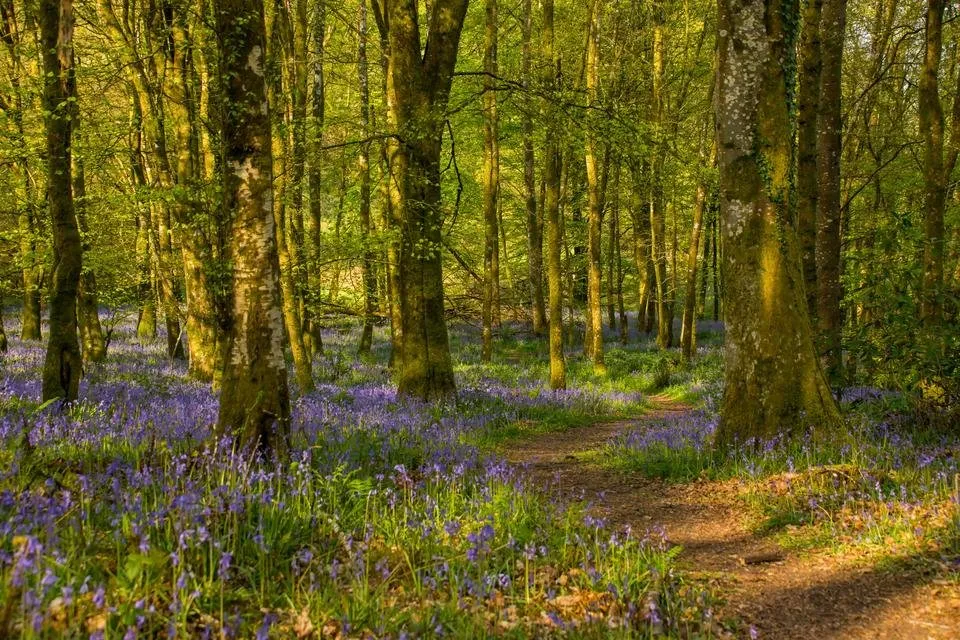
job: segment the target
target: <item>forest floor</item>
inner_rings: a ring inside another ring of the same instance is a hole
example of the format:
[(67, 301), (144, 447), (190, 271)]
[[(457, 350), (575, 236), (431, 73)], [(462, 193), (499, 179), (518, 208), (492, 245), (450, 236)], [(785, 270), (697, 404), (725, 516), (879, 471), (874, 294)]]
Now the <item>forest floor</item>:
[(663, 396), (653, 398), (649, 413), (639, 419), (601, 423), (512, 442), (504, 453), (512, 463), (523, 465), (538, 484), (559, 492), (564, 499), (592, 501), (593, 509), (615, 527), (629, 526), (639, 532), (662, 526), (669, 543), (681, 546), (680, 564), (701, 578), (717, 582), (724, 602), (717, 615), (746, 637), (842, 639), (960, 639), (960, 590), (957, 585), (931, 577), (908, 565), (891, 567), (872, 558), (823, 549), (797, 552), (782, 548), (771, 537), (753, 532), (750, 510), (740, 498), (742, 488), (740, 480), (677, 482), (612, 471), (597, 464), (596, 450), (618, 434), (643, 427), (643, 423), (691, 410), (686, 406)]

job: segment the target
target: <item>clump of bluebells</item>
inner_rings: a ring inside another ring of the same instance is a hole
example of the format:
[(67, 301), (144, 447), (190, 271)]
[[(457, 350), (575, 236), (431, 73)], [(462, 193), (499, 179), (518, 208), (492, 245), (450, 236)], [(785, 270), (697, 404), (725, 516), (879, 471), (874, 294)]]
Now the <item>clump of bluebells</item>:
[(833, 544), (872, 547), (879, 552), (931, 561), (953, 573), (960, 569), (960, 433), (923, 428), (911, 418), (909, 406), (898, 392), (866, 387), (845, 388), (840, 398), (846, 426), (842, 433), (788, 438), (780, 436), (764, 441), (752, 441), (717, 452), (712, 445), (718, 422), (717, 404), (722, 390), (717, 369), (717, 379), (692, 380), (690, 394), (700, 397), (701, 410), (671, 414), (644, 424), (613, 439), (604, 448), (603, 462), (614, 468), (682, 481), (699, 477), (742, 480), (748, 499), (761, 517), (761, 529), (774, 530), (790, 529), (783, 542), (795, 544)]
[(354, 336), (331, 330), (324, 338), (329, 353), (317, 365), (326, 377), (315, 392), (295, 399), (293, 414), (294, 452), (286, 463), (257, 459), (210, 435), (218, 398), (205, 386), (186, 380), (184, 367), (163, 357), (157, 345), (139, 346), (130, 327), (116, 328), (107, 361), (88, 370), (79, 402), (68, 408), (38, 405), (42, 347), (12, 340), (0, 388), (0, 637), (102, 638), (458, 637), (555, 635), (641, 637), (714, 633), (709, 592), (677, 574), (663, 539), (653, 532), (614, 531), (587, 515), (583, 505), (556, 505), (524, 480), (523, 473), (476, 446), (478, 435), (505, 428), (537, 411), (603, 413), (641, 402), (642, 397), (596, 391), (549, 394), (533, 382), (500, 381), (495, 375), (464, 385), (457, 405), (424, 404), (396, 397), (383, 366), (342, 357)]

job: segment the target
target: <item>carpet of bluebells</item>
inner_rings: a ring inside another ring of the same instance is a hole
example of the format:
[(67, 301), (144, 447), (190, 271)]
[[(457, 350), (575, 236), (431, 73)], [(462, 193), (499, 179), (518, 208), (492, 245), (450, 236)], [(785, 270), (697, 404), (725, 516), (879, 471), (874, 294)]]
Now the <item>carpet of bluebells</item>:
[(456, 403), (436, 405), (398, 399), (388, 375), (386, 336), (380, 331), (375, 357), (362, 361), (353, 357), (358, 332), (347, 326), (329, 328), (325, 336), (326, 353), (315, 360), (316, 392), (294, 396), (292, 461), (283, 465), (253, 459), (210, 437), (218, 400), (211, 387), (187, 379), (184, 363), (167, 360), (162, 351), (163, 338), (141, 346), (129, 320), (113, 328), (106, 362), (87, 366), (79, 401), (68, 407), (39, 405), (43, 345), (22, 343), (8, 321), (9, 349), (0, 362), (0, 638), (239, 638), (588, 637), (715, 636), (710, 591), (674, 568), (674, 553), (655, 532), (614, 530), (589, 515), (587, 505), (555, 503), (490, 451), (490, 444), (526, 431), (641, 413), (652, 377), (671, 378), (671, 367), (640, 347), (610, 351), (611, 377), (593, 380), (586, 365), (572, 364), (573, 390), (556, 394), (545, 390), (546, 346), (519, 335), (505, 337), (495, 365), (480, 365), (475, 331), (466, 329), (453, 333), (460, 393)]

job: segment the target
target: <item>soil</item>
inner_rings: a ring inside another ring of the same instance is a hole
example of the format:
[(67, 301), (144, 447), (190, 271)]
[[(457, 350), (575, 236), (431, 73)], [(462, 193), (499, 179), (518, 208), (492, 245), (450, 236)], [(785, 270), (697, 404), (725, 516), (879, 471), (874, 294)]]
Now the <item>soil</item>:
[(751, 625), (759, 638), (779, 639), (960, 639), (960, 587), (937, 580), (916, 571), (890, 571), (877, 568), (859, 557), (845, 557), (829, 550), (800, 553), (784, 550), (771, 540), (751, 530), (738, 481), (699, 481), (679, 483), (601, 469), (585, 455), (620, 433), (667, 414), (691, 410), (666, 398), (655, 397), (650, 411), (642, 419), (606, 423), (549, 434), (511, 444), (505, 455), (510, 461), (522, 465), (540, 486), (549, 486), (567, 500), (585, 500), (614, 527), (631, 526), (636, 532), (662, 527), (669, 542), (681, 546), (680, 563), (692, 573), (717, 580), (724, 600), (718, 616), (739, 621), (740, 634), (748, 638)]

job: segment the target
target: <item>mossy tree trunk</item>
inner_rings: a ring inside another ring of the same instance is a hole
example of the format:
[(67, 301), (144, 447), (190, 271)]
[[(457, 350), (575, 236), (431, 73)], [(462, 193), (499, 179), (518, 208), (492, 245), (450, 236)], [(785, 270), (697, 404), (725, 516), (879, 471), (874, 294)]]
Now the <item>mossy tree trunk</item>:
[(291, 212), (290, 197), (293, 187), (291, 180), (292, 165), (291, 112), (282, 106), (288, 104), (284, 96), (295, 92), (296, 80), (284, 69), (293, 57), (293, 18), (290, 14), (288, 4), (282, 1), (275, 2), (268, 59), (268, 84), (271, 100), (279, 107), (273, 111), (280, 140), (280, 149), (277, 161), (278, 169), (275, 181), (276, 196), (273, 203), (276, 231), (275, 235), (280, 271), (281, 309), (297, 381), (301, 393), (310, 393), (314, 388), (312, 373), (312, 359), (305, 342), (298, 295), (295, 249), (291, 244), (290, 224), (288, 219)]
[(310, 27), (311, 39), (314, 51), (310, 103), (310, 116), (313, 127), (308, 146), (308, 160), (306, 166), (309, 205), (308, 212), (311, 242), (307, 280), (309, 293), (306, 302), (307, 310), (304, 318), (311, 353), (323, 354), (323, 346), (319, 310), (314, 306), (320, 297), (321, 285), (319, 275), (322, 248), (321, 244), (323, 208), (323, 175), (322, 171), (326, 101), (325, 53), (326, 45), (326, 0), (318, 0)]
[(170, 23), (170, 45), (168, 53), (171, 72), (166, 90), (176, 141), (175, 190), (174, 219), (181, 232), (178, 236), (183, 264), (186, 307), (186, 333), (189, 356), (189, 375), (198, 380), (213, 381), (217, 367), (220, 340), (211, 272), (214, 262), (213, 239), (217, 232), (215, 220), (211, 220), (198, 196), (202, 178), (202, 162), (200, 155), (199, 111), (200, 107), (199, 88), (195, 85), (194, 50), (193, 35), (187, 12), (176, 7)]
[(391, 179), (397, 183), (397, 215), (400, 224), (399, 289), (397, 296), (401, 305), (402, 345), (398, 387), (401, 394), (428, 400), (446, 398), (456, 393), (444, 308), (441, 245), (440, 153), (446, 117), (445, 112), (468, 0), (436, 0), (431, 6), (425, 46), (421, 47), (421, 32), (419, 24), (419, 3), (413, 0), (392, 0), (385, 3), (384, 24), (390, 47), (388, 89), (391, 114), (390, 124), (394, 127), (398, 143), (391, 161)]
[[(595, 128), (599, 124), (592, 115), (599, 102), (599, 72), (600, 58), (599, 39), (601, 1), (593, 0), (589, 8), (586, 59), (586, 80), (588, 105), (591, 109), (586, 134), (585, 162), (588, 202), (587, 241), (587, 310), (588, 318), (585, 350), (592, 360), (594, 370), (599, 373), (605, 372), (601, 297), (602, 285), (602, 269), (601, 240), (605, 193), (600, 174), (598, 159), (598, 143)], [(607, 171), (606, 161), (602, 170)]]
[(944, 7), (944, 0), (928, 0), (925, 21), (924, 55), (919, 84), (918, 104), (919, 118), (919, 129), (924, 141), (923, 167), (924, 189), (924, 230), (923, 271), (921, 305), (921, 318), (926, 325), (935, 326), (939, 324), (942, 314), (942, 291), (944, 268), (943, 264), (945, 241), (944, 215), (946, 203), (946, 191), (948, 179), (945, 174), (943, 156), (944, 116), (939, 93), (939, 71), (942, 54), (942, 30)]
[(230, 217), (227, 227), (229, 233), (228, 260), (232, 267), (230, 309), (217, 434), (234, 436), (244, 445), (283, 457), (288, 453), (290, 404), (286, 369), (283, 352), (284, 332), (280, 298), (280, 272), (277, 245), (278, 230), (274, 216), (270, 113), (265, 76), (266, 31), (263, 6), (259, 0), (215, 0), (214, 5), (220, 47), (223, 97), (229, 107), (225, 112), (223, 138), (225, 162), (225, 210)]
[(656, 0), (653, 5), (652, 82), (652, 92), (651, 96), (654, 121), (654, 138), (651, 162), (651, 204), (649, 212), (650, 218), (651, 245), (653, 256), (653, 270), (656, 288), (655, 301), (657, 320), (657, 344), (660, 349), (669, 349), (672, 345), (672, 326), (673, 320), (670, 283), (667, 262), (666, 233), (666, 213), (664, 187), (664, 168), (667, 150), (665, 136), (666, 131), (665, 76), (665, 20), (663, 0)]
[[(78, 294), (77, 310), (82, 354), (85, 362), (101, 362), (106, 356), (106, 343), (100, 321), (95, 271), (85, 258), (81, 273)], [(70, 151), (73, 165), (73, 184), (74, 206), (81, 238), (82, 253), (86, 256), (90, 250), (89, 231), (87, 218), (86, 183), (83, 159), (81, 155), (83, 147), (77, 144), (77, 130), (79, 126), (78, 113), (74, 112), (74, 145)]]
[(804, 6), (800, 48), (800, 68), (797, 113), (797, 226), (800, 245), (806, 302), (811, 318), (815, 318), (817, 311), (817, 277), (816, 254), (818, 197), (819, 193), (817, 163), (819, 97), (822, 67), (820, 26), (823, 0), (805, 0)]
[(47, 196), (50, 215), (54, 263), (53, 286), (49, 304), (49, 333), (42, 378), (42, 401), (60, 398), (69, 401), (77, 399), (82, 363), (78, 333), (77, 300), (82, 268), (82, 243), (73, 202), (71, 157), (73, 92), (73, 8), (71, 0), (42, 0), (39, 7), (40, 39), (45, 81), (43, 95), (45, 117), (47, 164)]
[(817, 166), (818, 181), (816, 257), (817, 279), (817, 331), (819, 339), (819, 350), (827, 381), (834, 387), (841, 387), (843, 380), (841, 331), (843, 319), (841, 308), (842, 296), (841, 273), (841, 184), (840, 179), (842, 119), (841, 103), (842, 87), (842, 64), (846, 17), (846, 0), (823, 0), (820, 29), (822, 66), (818, 109)]
[[(371, 219), (371, 195), (370, 144), (367, 140), (360, 145), (358, 160), (358, 167), (360, 176), (360, 200), (359, 213), (363, 247), (362, 252), (361, 271), (364, 313), (362, 330), (358, 348), (358, 355), (367, 355), (371, 352), (375, 314), (377, 306), (377, 281), (375, 267), (376, 255), (374, 249), (374, 231)], [(366, 0), (361, 0), (359, 7), (358, 32), (358, 76), (360, 95), (360, 121), (363, 139), (369, 137), (371, 128), (368, 59), (367, 55), (368, 25)]]
[[(566, 371), (563, 341), (563, 292), (561, 250), (563, 236), (561, 227), (560, 198), (562, 155), (556, 135), (547, 135), (544, 153), (545, 158), (543, 178), (545, 187), (544, 194), (544, 215), (547, 231), (547, 269), (549, 316), (550, 387), (554, 390), (566, 389)], [(542, 48), (541, 52), (544, 71), (543, 83), (546, 91), (556, 90), (559, 62), (556, 56), (554, 37), (554, 0), (543, 0)], [(548, 124), (554, 116), (552, 101), (546, 95), (543, 110)]]
[[(543, 279), (543, 224), (542, 209), (538, 202), (536, 190), (536, 167), (535, 162), (533, 112), (534, 105), (528, 97), (521, 112), (522, 121), (524, 182), (528, 249), (528, 273), (531, 301), (531, 312), (534, 336), (543, 336), (547, 330), (547, 323)], [(525, 93), (531, 88), (533, 47), (532, 41), (533, 21), (532, 0), (523, 0), (522, 27), (521, 80)]]
[(690, 361), (696, 348), (696, 298), (698, 277), (706, 278), (706, 274), (698, 274), (698, 258), (700, 239), (708, 196), (709, 187), (707, 173), (715, 160), (716, 148), (712, 147), (709, 162), (705, 157), (703, 146), (705, 141), (701, 139), (699, 170), (694, 206), (692, 227), (687, 259), (687, 272), (685, 296), (680, 342), (683, 359)]
[(483, 117), (483, 210), (484, 232), (484, 273), (482, 309), (482, 338), (481, 361), (488, 362), (492, 359), (493, 341), (493, 329), (496, 318), (497, 293), (499, 288), (499, 240), (498, 209), (500, 172), (499, 157), (497, 100), (494, 79), (498, 71), (497, 58), (498, 19), (497, 0), (485, 0), (485, 29), (484, 72)]
[(779, 434), (794, 436), (808, 428), (823, 430), (839, 426), (840, 416), (817, 359), (804, 293), (799, 244), (793, 220), (793, 157), (788, 89), (795, 66), (794, 53), (798, 6), (796, 0), (719, 0), (719, 72), (717, 116), (721, 185), (721, 226), (723, 238), (724, 304), (726, 322), (725, 389), (717, 438), (720, 447), (737, 442), (759, 443)]

